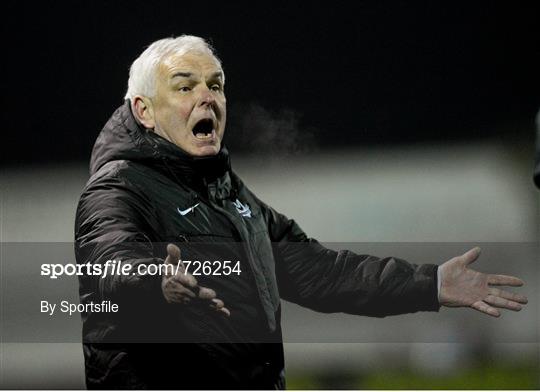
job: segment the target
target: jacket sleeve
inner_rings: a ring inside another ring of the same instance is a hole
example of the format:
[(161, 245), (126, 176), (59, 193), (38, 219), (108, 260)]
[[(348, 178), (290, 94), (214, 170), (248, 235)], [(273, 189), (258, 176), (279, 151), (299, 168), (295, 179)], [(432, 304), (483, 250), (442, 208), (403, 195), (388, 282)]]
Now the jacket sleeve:
[(75, 253), (78, 264), (105, 264), (107, 260), (121, 261), (123, 265), (131, 264), (130, 274), (112, 274), (108, 271), (106, 277), (86, 274), (80, 278), (80, 287), (81, 301), (93, 299), (99, 301), (110, 300), (124, 310), (133, 310), (164, 301), (161, 291), (161, 280), (158, 275), (139, 275), (136, 270), (140, 264), (161, 264), (163, 260), (156, 257), (151, 240), (152, 232), (148, 220), (151, 215), (147, 210), (149, 205), (140, 192), (125, 180), (114, 176), (106, 176), (92, 182), (84, 191), (80, 199), (77, 211), (75, 226)]
[(338, 312), (379, 317), (421, 311), (438, 311), (437, 270), (438, 266), (430, 264), (418, 265), (393, 257), (381, 258), (368, 255), (359, 255), (347, 250), (336, 251), (328, 249), (306, 235), (296, 222), (275, 211), (265, 204), (264, 209), (276, 260), (276, 272), (280, 294), (282, 298), (313, 310), (327, 313)]

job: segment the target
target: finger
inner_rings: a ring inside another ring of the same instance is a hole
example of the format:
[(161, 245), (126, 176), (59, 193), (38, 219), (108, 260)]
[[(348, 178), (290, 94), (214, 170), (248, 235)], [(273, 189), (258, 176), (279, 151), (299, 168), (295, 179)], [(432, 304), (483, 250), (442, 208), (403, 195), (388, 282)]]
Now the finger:
[(230, 312), (227, 308), (223, 307), (223, 308), (218, 309), (218, 313), (219, 312), (227, 317), (230, 317)]
[(480, 247), (475, 247), (468, 251), (459, 257), (464, 265), (468, 265), (477, 260), (480, 255), (481, 251)]
[(200, 287), (199, 294), (199, 298), (205, 300), (211, 300), (215, 298), (216, 296), (216, 292), (213, 290), (209, 288), (204, 287)]
[(488, 293), (492, 295), (493, 295), (513, 301), (523, 304), (527, 304), (528, 300), (526, 296), (521, 295), (496, 288), (489, 288)]
[(493, 285), (502, 285), (518, 287), (519, 286), (523, 286), (524, 282), (520, 279), (516, 277), (512, 276), (504, 275), (490, 275), (492, 274), (488, 275), (488, 284)]
[(210, 306), (215, 309), (218, 310), (224, 307), (224, 303), (222, 300), (215, 298), (211, 300), (211, 302)]
[(499, 308), (503, 308), (515, 311), (520, 311), (522, 308), (522, 306), (516, 302), (512, 301), (499, 297), (491, 295), (489, 295), (483, 300), (487, 303), (491, 305), (495, 306)]
[(498, 317), (500, 316), (500, 312), (496, 309), (490, 306), (484, 302), (482, 301), (477, 301), (471, 305), (472, 308), (481, 312), (489, 315), (494, 317)]

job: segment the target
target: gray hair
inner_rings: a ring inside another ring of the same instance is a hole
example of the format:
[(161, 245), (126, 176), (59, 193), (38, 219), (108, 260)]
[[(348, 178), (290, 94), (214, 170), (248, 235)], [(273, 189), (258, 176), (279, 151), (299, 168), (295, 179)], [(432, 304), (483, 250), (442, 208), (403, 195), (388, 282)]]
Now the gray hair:
[(130, 68), (127, 92), (124, 99), (130, 99), (130, 102), (137, 94), (152, 98), (156, 92), (156, 86), (157, 68), (162, 61), (167, 57), (173, 54), (182, 55), (189, 52), (207, 54), (213, 56), (221, 67), (221, 63), (215, 52), (211, 45), (202, 38), (190, 35), (182, 35), (178, 37), (167, 38), (156, 41), (149, 45), (132, 64)]

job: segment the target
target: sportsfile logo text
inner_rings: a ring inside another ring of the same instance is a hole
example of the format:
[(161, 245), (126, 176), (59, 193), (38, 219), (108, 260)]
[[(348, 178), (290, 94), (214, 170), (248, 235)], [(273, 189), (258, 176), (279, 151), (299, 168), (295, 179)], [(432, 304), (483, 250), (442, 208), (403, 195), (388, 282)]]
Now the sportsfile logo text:
[(241, 275), (240, 260), (234, 261), (227, 260), (203, 261), (180, 260), (175, 264), (139, 264), (135, 265), (119, 260), (108, 260), (104, 263), (66, 264), (55, 264), (45, 263), (41, 265), (41, 276), (46, 276), (52, 279), (56, 279), (60, 276), (82, 276), (87, 275), (104, 277), (115, 275), (148, 275), (152, 276), (159, 275), (175, 275), (181, 273), (197, 276), (203, 275), (208, 276), (210, 275), (217, 276)]

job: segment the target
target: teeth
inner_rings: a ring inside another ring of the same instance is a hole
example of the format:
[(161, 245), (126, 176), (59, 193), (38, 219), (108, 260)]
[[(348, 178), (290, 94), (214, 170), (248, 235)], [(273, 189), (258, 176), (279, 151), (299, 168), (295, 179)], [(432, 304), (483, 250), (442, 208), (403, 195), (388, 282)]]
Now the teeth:
[(198, 133), (195, 135), (197, 139), (205, 140), (206, 139), (211, 139), (213, 137), (214, 133), (214, 131), (213, 131), (210, 133), (206, 134), (202, 133)]

